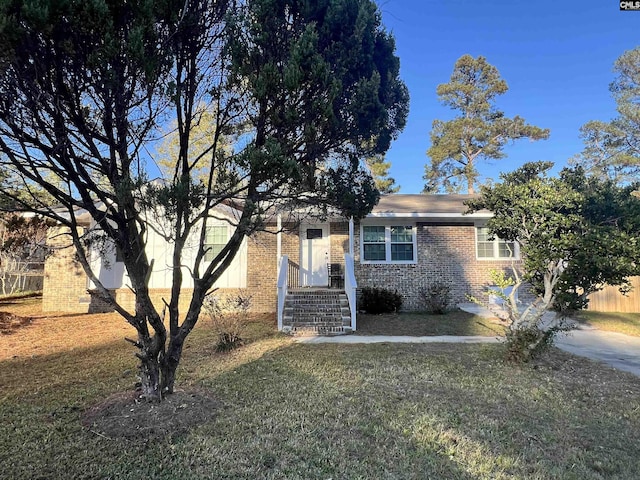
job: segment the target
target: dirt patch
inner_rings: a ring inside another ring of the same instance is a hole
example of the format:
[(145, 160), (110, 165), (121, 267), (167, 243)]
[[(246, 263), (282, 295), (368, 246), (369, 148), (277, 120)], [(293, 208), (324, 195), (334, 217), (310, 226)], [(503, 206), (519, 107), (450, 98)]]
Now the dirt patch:
[(5, 335), (11, 334), (18, 330), (31, 324), (32, 322), (32, 318), (19, 316), (8, 312), (0, 312), (0, 334)]
[(169, 437), (174, 438), (210, 420), (216, 416), (222, 405), (210, 392), (199, 391), (177, 391), (173, 394), (168, 396), (160, 403), (150, 403), (140, 399), (137, 392), (122, 392), (114, 395), (87, 410), (83, 418), (83, 425), (92, 432), (98, 435), (112, 439), (133, 439), (145, 441)]

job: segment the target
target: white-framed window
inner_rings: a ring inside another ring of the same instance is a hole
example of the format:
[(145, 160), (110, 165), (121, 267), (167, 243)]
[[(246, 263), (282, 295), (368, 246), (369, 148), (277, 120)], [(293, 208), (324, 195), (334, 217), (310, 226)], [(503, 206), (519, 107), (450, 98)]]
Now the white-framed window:
[(402, 225), (362, 225), (361, 230), (361, 263), (416, 263), (417, 254), (416, 241), (416, 231), (414, 226)]
[(518, 258), (519, 256), (518, 245), (514, 242), (508, 242), (496, 236), (491, 236), (487, 227), (476, 227), (476, 243), (477, 259), (503, 259)]
[(209, 262), (213, 260), (217, 256), (227, 243), (228, 239), (228, 233), (227, 226), (224, 225), (220, 226), (208, 226), (206, 230), (204, 249), (209, 249), (205, 252), (204, 261)]

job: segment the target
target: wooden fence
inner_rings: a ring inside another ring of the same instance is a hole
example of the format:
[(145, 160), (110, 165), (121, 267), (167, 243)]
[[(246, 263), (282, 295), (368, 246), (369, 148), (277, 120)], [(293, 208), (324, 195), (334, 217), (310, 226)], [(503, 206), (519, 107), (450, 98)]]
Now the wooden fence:
[(626, 295), (621, 294), (617, 287), (605, 287), (604, 289), (589, 296), (589, 301), (588, 310), (607, 312), (618, 312), (635, 313), (640, 312), (640, 277), (632, 277), (631, 282), (633, 289)]

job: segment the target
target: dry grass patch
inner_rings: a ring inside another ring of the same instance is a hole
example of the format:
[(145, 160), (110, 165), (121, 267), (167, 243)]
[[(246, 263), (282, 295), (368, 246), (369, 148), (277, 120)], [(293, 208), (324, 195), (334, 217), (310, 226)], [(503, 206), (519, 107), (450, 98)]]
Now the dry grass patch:
[[(136, 338), (136, 330), (117, 313), (82, 314), (53, 312), (42, 312), (40, 297), (14, 300), (0, 301), (0, 327), (1, 329), (3, 315), (14, 324), (19, 323), (21, 328), (13, 328), (9, 336), (0, 336), (0, 361), (7, 358), (20, 358), (54, 354), (82, 349), (97, 348), (115, 342), (125, 345), (123, 337)], [(274, 334), (275, 318), (273, 314), (252, 314), (249, 318), (246, 339), (250, 341)], [(210, 335), (212, 328), (211, 321), (204, 315), (198, 322), (196, 336)], [(190, 337), (187, 341), (187, 348), (191, 348)], [(134, 350), (130, 348), (127, 350), (133, 354)], [(211, 342), (215, 341), (212, 335)]]
[(101, 314), (76, 314), (49, 312), (42, 312), (40, 299), (36, 298), (0, 301), (0, 310), (6, 315), (10, 315), (21, 318), (23, 323), (22, 327), (13, 329), (11, 335), (0, 336), (0, 360), (8, 358), (21, 358), (39, 355), (48, 355), (82, 349), (95, 348), (110, 342), (121, 341), (126, 336), (136, 336), (135, 329), (128, 324), (121, 316), (115, 313)]
[(640, 313), (599, 312), (593, 311), (582, 311), (577, 315), (576, 320), (583, 324), (590, 326), (599, 330), (621, 333), (634, 336), (640, 336)]
[(465, 336), (469, 335), (482, 336), (499, 336), (504, 334), (504, 328), (496, 320), (488, 319), (460, 310), (454, 310), (442, 315), (430, 314), (422, 312), (409, 312), (375, 315), (359, 314), (357, 318), (358, 322), (357, 335), (388, 335), (411, 336), (427, 336), (446, 335)]

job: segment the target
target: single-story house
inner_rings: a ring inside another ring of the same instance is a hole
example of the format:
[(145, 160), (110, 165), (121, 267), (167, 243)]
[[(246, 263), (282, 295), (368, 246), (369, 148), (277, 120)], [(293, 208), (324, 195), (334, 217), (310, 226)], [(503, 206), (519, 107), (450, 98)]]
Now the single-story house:
[[(302, 218), (293, 223), (291, 215), (274, 217), (265, 230), (246, 238), (232, 265), (215, 285), (219, 292), (244, 292), (252, 297), (252, 310), (258, 312), (278, 312), (278, 327), (283, 330), (308, 329), (326, 332), (350, 331), (356, 328), (356, 292), (363, 287), (381, 287), (397, 291), (403, 298), (403, 310), (422, 310), (420, 291), (435, 281), (450, 283), (453, 303), (466, 302), (468, 295), (481, 296), (490, 282), (490, 270), (508, 268), (519, 253), (516, 245), (489, 237), (485, 224), (492, 214), (487, 210), (465, 215), (467, 195), (392, 194), (383, 196), (370, 214), (360, 221), (334, 216), (321, 221)], [(57, 251), (46, 263), (42, 307), (49, 311), (87, 312), (104, 310), (107, 306), (89, 291), (94, 287), (74, 259), (73, 249), (65, 248)], [(162, 297), (168, 298), (171, 278), (169, 264), (170, 246), (151, 231), (147, 240), (148, 257), (154, 259), (154, 267), (149, 284), (154, 300), (160, 304)], [(93, 266), (104, 285), (112, 291), (123, 306), (133, 306), (133, 295), (127, 286), (127, 274), (114, 252), (111, 258), (103, 253), (92, 259)], [(220, 220), (208, 226), (207, 237), (211, 258), (230, 236), (233, 228), (228, 222)], [(185, 275), (184, 289), (189, 289), (189, 276)]]

